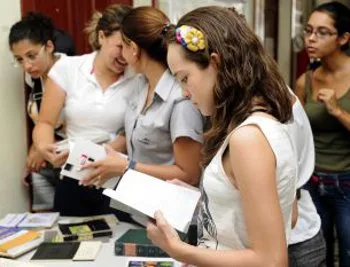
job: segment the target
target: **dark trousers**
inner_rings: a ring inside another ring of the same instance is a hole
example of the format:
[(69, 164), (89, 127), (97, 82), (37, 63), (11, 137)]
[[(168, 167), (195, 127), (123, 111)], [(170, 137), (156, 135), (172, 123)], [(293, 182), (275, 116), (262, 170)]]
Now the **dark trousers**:
[(291, 245), (288, 246), (289, 262), (289, 267), (326, 267), (326, 246), (321, 230), (317, 235), (310, 239), (306, 241)]
[(112, 213), (110, 212), (109, 203), (110, 199), (102, 194), (103, 189), (97, 189), (93, 187), (84, 187), (79, 185), (77, 180), (65, 177), (64, 179), (60, 180), (56, 186), (56, 190), (54, 200), (54, 210), (60, 212), (60, 216), (89, 216), (105, 214)]
[(337, 232), (339, 251), (339, 267), (350, 267), (350, 172), (342, 173), (329, 173), (315, 172), (313, 176), (308, 183), (307, 186), (322, 221), (322, 230), (326, 241), (327, 251), (327, 267), (334, 267), (334, 249), (335, 237), (334, 228)]
[(116, 210), (110, 207), (110, 198), (102, 194), (103, 189), (97, 189), (94, 187), (89, 187), (79, 186), (78, 181), (74, 179), (68, 178), (64, 178), (63, 180), (59, 180), (56, 186), (56, 190), (54, 200), (54, 210), (60, 212), (60, 216), (91, 216), (105, 214), (115, 214), (120, 221), (133, 222), (129, 214), (121, 211)]

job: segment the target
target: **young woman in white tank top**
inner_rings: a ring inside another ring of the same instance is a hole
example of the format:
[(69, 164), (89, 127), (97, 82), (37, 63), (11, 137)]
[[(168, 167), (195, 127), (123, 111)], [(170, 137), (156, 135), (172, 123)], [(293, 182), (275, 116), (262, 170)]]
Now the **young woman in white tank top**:
[(288, 266), (287, 243), (291, 227), (292, 206), (296, 191), (297, 169), (297, 159), (287, 123), (292, 119), (292, 97), (275, 63), (265, 52), (259, 40), (247, 25), (245, 20), (233, 9), (212, 6), (199, 8), (183, 16), (173, 30), (169, 31), (168, 63), (173, 74), (182, 84), (184, 94), (192, 100), (204, 115), (211, 117), (211, 127), (205, 136), (203, 163), (206, 167), (202, 179), (202, 194), (199, 224), (200, 231), (198, 247), (192, 246), (181, 241), (176, 233), (160, 212), (155, 213), (156, 222), (148, 224), (148, 234), (152, 241), (178, 261), (197, 266)]

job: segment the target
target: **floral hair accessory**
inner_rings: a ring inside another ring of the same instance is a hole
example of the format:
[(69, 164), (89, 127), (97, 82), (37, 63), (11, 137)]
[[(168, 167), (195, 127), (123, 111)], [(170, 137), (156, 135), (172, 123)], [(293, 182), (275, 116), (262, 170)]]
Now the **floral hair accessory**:
[(184, 47), (193, 52), (196, 52), (200, 50), (204, 50), (205, 48), (204, 36), (202, 32), (191, 26), (183, 25), (176, 29), (176, 41)]

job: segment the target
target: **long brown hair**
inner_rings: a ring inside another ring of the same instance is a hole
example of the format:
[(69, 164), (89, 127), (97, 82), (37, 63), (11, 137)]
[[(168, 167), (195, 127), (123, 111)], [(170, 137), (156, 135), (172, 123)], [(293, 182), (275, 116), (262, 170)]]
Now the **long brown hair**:
[(161, 63), (165, 66), (167, 66), (166, 56), (167, 54), (167, 41), (165, 37), (166, 32), (170, 26), (169, 21), (167, 17), (163, 12), (158, 9), (151, 7), (144, 6), (142, 7), (134, 8), (125, 18), (122, 23), (121, 31), (124, 42), (128, 44), (132, 41), (138, 45), (142, 49), (153, 59)]
[(98, 50), (101, 48), (98, 35), (99, 31), (103, 31), (106, 37), (110, 36), (116, 31), (120, 30), (120, 26), (125, 16), (132, 10), (132, 6), (118, 4), (114, 4), (107, 7), (102, 13), (98, 11), (94, 12), (91, 19), (87, 25), (85, 31), (88, 35), (88, 39), (91, 46), (94, 50)]
[[(273, 116), (282, 123), (287, 122), (292, 116), (292, 105), (291, 96), (274, 60), (266, 53), (260, 41), (247, 24), (244, 18), (233, 9), (214, 6), (209, 6), (196, 9), (188, 13), (181, 18), (176, 26), (186, 25), (194, 27), (202, 32), (205, 37), (206, 48), (201, 51), (193, 52), (183, 47), (186, 58), (198, 64), (199, 68), (207, 68), (210, 62), (210, 55), (215, 52), (219, 55), (219, 67), (216, 85), (214, 89), (214, 99), (215, 109), (211, 117), (211, 128), (205, 133), (204, 164), (208, 163), (216, 153), (229, 133), (250, 115), (253, 107), (257, 105), (262, 106)], [(170, 42), (176, 42), (175, 32), (171, 31), (168, 36)]]

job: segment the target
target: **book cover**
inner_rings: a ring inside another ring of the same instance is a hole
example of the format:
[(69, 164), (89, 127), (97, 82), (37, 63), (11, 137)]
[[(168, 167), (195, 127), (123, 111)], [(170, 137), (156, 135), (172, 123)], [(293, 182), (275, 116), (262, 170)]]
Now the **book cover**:
[(33, 256), (32, 256), (31, 260), (62, 260), (85, 261), (92, 261), (96, 258), (99, 251), (101, 247), (101, 241), (87, 241), (85, 242), (63, 242), (57, 243), (45, 242), (40, 245)]
[(0, 256), (11, 258), (15, 258), (37, 247), (43, 240), (42, 235), (38, 232), (34, 231), (30, 231), (22, 229), (0, 240)]
[(174, 267), (174, 262), (172, 261), (163, 261), (141, 260), (132, 260), (128, 262), (128, 267)]
[(112, 230), (108, 224), (105, 219), (101, 218), (102, 219), (96, 219), (82, 222), (78, 223), (71, 223), (65, 224), (59, 223), (59, 229), (63, 237), (63, 241), (74, 241), (87, 240), (99, 237), (111, 237), (113, 233)]
[(32, 257), (31, 260), (66, 260), (73, 259), (73, 258), (77, 251), (79, 247), (80, 243), (78, 242), (73, 242), (51, 243), (45, 243), (47, 242), (40, 244), (35, 253)]
[(133, 256), (154, 257), (169, 257), (163, 250), (155, 245), (148, 239), (146, 229), (130, 229), (128, 231), (115, 241), (115, 255)]
[(13, 235), (23, 230), (23, 229), (16, 227), (4, 227), (0, 226), (0, 240), (6, 239), (5, 238)]
[(28, 213), (24, 219), (18, 224), (18, 227), (29, 228), (41, 228), (39, 227), (47, 228), (51, 228), (59, 218), (59, 213), (57, 212), (48, 212), (46, 213)]

